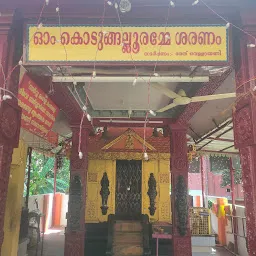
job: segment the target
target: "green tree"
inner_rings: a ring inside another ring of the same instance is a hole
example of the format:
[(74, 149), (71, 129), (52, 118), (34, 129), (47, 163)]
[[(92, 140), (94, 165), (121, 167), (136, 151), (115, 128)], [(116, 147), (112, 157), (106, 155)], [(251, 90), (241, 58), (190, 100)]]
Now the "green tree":
[[(221, 187), (231, 186), (229, 185), (231, 185), (231, 181), (230, 170), (226, 170), (228, 169), (222, 171), (222, 178)], [(241, 169), (235, 169), (234, 176), (235, 185), (236, 184), (241, 184), (242, 182), (242, 176)]]
[[(31, 168), (30, 181), (30, 195), (44, 194), (49, 193), (53, 193), (54, 189), (54, 168), (55, 158), (51, 157), (47, 157), (40, 153), (33, 151), (32, 154)], [(66, 193), (69, 188), (69, 162), (67, 158), (63, 159), (63, 163), (62, 167), (58, 170), (56, 182), (56, 191), (59, 192)], [(27, 179), (28, 167), (26, 170), (26, 176), (24, 188), (24, 193), (26, 193), (26, 189)]]

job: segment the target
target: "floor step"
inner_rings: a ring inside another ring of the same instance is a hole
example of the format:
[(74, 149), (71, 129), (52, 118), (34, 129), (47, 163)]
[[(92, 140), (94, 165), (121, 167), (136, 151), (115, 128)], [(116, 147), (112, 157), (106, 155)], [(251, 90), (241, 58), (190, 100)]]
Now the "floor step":
[(136, 233), (126, 232), (124, 233), (120, 232), (116, 232), (114, 235), (113, 244), (123, 243), (128, 244), (126, 243), (135, 244), (137, 245), (142, 243), (143, 241), (143, 237), (141, 233)]
[(143, 247), (138, 245), (119, 245), (121, 244), (113, 246), (113, 248), (114, 256), (125, 256), (129, 255), (134, 256), (141, 255), (139, 256), (143, 255)]
[(113, 245), (113, 255), (116, 256), (142, 256), (143, 254), (143, 231), (141, 222), (137, 221), (116, 221), (115, 226), (114, 224)]
[(142, 230), (142, 226), (140, 222), (132, 222), (126, 221), (124, 222), (118, 221), (115, 223), (114, 230), (117, 231), (125, 232), (128, 231), (137, 232), (141, 232)]

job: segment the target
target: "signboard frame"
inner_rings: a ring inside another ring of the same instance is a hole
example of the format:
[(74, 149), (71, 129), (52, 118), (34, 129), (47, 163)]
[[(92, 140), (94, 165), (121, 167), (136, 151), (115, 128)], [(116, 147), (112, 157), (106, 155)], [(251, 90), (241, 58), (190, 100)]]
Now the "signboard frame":
[[(59, 112), (59, 108), (52, 100), (37, 84), (26, 72), (21, 79), (19, 84), (18, 99), (18, 104), (22, 110), (21, 121), (21, 128), (33, 134), (46, 140), (50, 143), (54, 145), (58, 144), (58, 135), (52, 131), (57, 116)], [(39, 107), (39, 102), (44, 100), (48, 103)], [(48, 115), (51, 114), (52, 109), (56, 110), (54, 114), (51, 119)], [(40, 132), (39, 126), (43, 126), (43, 128), (48, 132)], [(40, 110), (43, 108), (48, 112), (47, 116), (44, 111)], [(31, 121), (29, 123), (28, 120), (24, 120), (23, 116)], [(38, 105), (36, 107), (34, 104), (35, 101)], [(46, 120), (49, 123), (46, 126)], [(30, 91), (30, 85), (32, 89)], [(30, 97), (32, 99), (30, 102)], [(54, 138), (52, 137), (54, 134)], [(26, 108), (23, 107), (26, 106)]]
[[(129, 61), (110, 61), (112, 60), (104, 61), (96, 61), (96, 65), (121, 66), (155, 66), (156, 61), (158, 62), (158, 66), (195, 66), (224, 66), (231, 65), (232, 61), (232, 46), (230, 38), (231, 38), (231, 29), (226, 29), (226, 53), (227, 59), (223, 61), (224, 60), (211, 60), (201, 61), (203, 60), (195, 61), (178, 61), (174, 60), (164, 61), (157, 60), (156, 56), (152, 57), (152, 61), (133, 61), (132, 59)], [(67, 60), (59, 61), (37, 61), (29, 60), (29, 47), (28, 43), (31, 42), (32, 38), (29, 38), (29, 28), (37, 25), (28, 23), (24, 25), (24, 46), (23, 53), (24, 65), (40, 65), (49, 66), (53, 65), (76, 66), (90, 66), (94, 65), (94, 61), (71, 61)], [(168, 28), (185, 27), (185, 28), (212, 27), (214, 28), (219, 27), (225, 28), (225, 25), (221, 24), (201, 24), (185, 25), (187, 24), (177, 25), (176, 24), (167, 26)], [(69, 27), (95, 27), (100, 28), (100, 25), (90, 24), (62, 24), (60, 28)], [(165, 28), (165, 25), (135, 25), (127, 24), (122, 27), (154, 28), (152, 27), (161, 28), (159, 27)], [(59, 28), (59, 26), (55, 24), (44, 24), (44, 27), (55, 28)], [(118, 24), (108, 24), (104, 27), (118, 27)]]

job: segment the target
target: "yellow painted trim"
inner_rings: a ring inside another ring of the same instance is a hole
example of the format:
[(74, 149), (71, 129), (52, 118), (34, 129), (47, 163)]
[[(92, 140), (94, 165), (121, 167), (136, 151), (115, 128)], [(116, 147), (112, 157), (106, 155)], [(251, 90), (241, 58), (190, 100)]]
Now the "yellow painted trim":
[(19, 144), (19, 148), (15, 149), (12, 156), (12, 161), (9, 181), (8, 188), (7, 199), (5, 211), (4, 222), (4, 240), (0, 254), (6, 256), (17, 256), (19, 241), (20, 221), (23, 198), (24, 179), (26, 164), (27, 151), (27, 147), (24, 142), (25, 141), (20, 140)]
[[(142, 152), (100, 152), (92, 153), (91, 151), (88, 155), (89, 160), (144, 160), (144, 157)], [(171, 155), (169, 154), (171, 153), (148, 153), (149, 159), (150, 160), (170, 160)]]
[(102, 150), (106, 150), (110, 148), (114, 145), (119, 142), (123, 139), (128, 136), (130, 136), (139, 141), (141, 144), (145, 144), (146, 148), (147, 148), (153, 151), (157, 151), (156, 150), (153, 146), (146, 142), (144, 143), (144, 139), (142, 138), (132, 130), (130, 129), (128, 129), (128, 130), (118, 137), (103, 147)]

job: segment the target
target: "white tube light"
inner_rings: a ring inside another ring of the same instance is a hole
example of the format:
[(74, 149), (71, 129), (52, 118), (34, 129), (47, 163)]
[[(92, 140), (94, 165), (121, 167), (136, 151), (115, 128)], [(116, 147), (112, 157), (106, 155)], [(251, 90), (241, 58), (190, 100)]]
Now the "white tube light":
[[(105, 123), (126, 123), (139, 124), (143, 124), (146, 122), (144, 121), (140, 121), (124, 120), (101, 120), (98, 122)], [(152, 124), (163, 124), (163, 121), (147, 121), (147, 123)]]
[[(158, 83), (179, 82), (209, 82), (209, 77), (207, 76), (187, 77), (189, 76), (161, 76), (157, 77), (138, 77), (136, 82), (139, 83), (146, 83), (150, 78), (151, 83)], [(130, 76), (131, 77), (110, 77), (98, 76), (93, 79), (93, 82), (106, 83), (122, 83), (120, 82), (133, 84), (134, 82), (134, 77)], [(53, 76), (53, 82), (69, 83), (73, 82), (82, 83), (90, 82), (91, 80), (91, 76), (65, 76), (67, 77), (61, 76)]]

